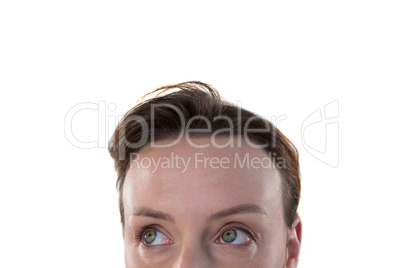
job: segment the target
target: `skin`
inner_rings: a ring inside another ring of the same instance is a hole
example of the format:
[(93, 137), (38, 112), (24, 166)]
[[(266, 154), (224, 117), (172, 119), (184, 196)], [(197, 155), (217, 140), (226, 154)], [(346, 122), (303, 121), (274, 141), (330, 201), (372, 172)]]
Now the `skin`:
[[(262, 149), (254, 148), (243, 142), (241, 146), (218, 148), (212, 145), (205, 149), (195, 148), (184, 139), (169, 148), (153, 148), (149, 145), (145, 146), (131, 166), (127, 174), (123, 189), (123, 202), (125, 211), (124, 238), (126, 268), (139, 267), (249, 267), (296, 268), (298, 262), (301, 238), (301, 222), (298, 215), (289, 229), (285, 223), (281, 193), (281, 177), (277, 169), (272, 165), (268, 168), (246, 168), (234, 167), (235, 155), (242, 157), (248, 153), (251, 158), (266, 158), (267, 154)], [(163, 168), (154, 165), (146, 166), (145, 161), (140, 165), (143, 158), (171, 157), (171, 152), (191, 161), (185, 173), (183, 167)], [(203, 165), (207, 160), (195, 167), (195, 153), (203, 153), (202, 158), (207, 157), (229, 158), (231, 168), (218, 168), (212, 164)], [(222, 238), (222, 233), (233, 234), (234, 229), (236, 233), (235, 240), (230, 243)], [(200, 137), (192, 140), (200, 144), (208, 144), (212, 140)], [(157, 234), (157, 240), (143, 238), (152, 234)], [(229, 138), (220, 138), (223, 144)], [(167, 144), (166, 140), (158, 144)]]

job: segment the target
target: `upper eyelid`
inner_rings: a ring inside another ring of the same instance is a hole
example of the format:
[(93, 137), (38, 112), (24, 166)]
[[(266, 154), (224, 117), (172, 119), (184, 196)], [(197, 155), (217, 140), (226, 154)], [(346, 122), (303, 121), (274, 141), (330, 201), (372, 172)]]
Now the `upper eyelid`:
[[(162, 231), (165, 230), (162, 226), (155, 224), (151, 224), (153, 225), (149, 225), (143, 226), (140, 230), (140, 232), (145, 233), (146, 231), (153, 230), (163, 233), (165, 233)], [(163, 230), (161, 230), (162, 228)]]

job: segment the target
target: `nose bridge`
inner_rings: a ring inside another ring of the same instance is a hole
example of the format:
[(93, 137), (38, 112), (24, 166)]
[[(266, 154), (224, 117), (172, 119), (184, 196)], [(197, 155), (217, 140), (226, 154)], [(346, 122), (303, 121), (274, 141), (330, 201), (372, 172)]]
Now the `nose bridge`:
[(193, 241), (191, 244), (189, 243), (183, 246), (179, 256), (175, 263), (174, 268), (204, 268), (206, 267), (211, 268), (214, 266), (211, 261), (211, 257), (209, 256), (207, 248), (202, 246), (201, 243)]

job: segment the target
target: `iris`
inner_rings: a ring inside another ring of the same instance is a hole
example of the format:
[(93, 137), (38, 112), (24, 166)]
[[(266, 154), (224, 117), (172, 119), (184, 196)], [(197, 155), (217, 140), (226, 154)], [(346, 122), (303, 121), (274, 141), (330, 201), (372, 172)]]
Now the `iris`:
[(223, 232), (222, 236), (222, 240), (227, 243), (232, 243), (237, 237), (237, 231), (233, 229), (230, 229)]
[(156, 231), (152, 230), (147, 231), (144, 235), (144, 242), (147, 244), (152, 244), (155, 240), (157, 235)]

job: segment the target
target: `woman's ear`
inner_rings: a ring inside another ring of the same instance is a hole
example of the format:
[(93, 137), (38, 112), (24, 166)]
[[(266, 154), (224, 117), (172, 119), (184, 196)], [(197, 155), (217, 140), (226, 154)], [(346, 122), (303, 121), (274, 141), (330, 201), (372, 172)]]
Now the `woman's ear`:
[(287, 251), (287, 255), (286, 268), (296, 268), (298, 263), (301, 245), (302, 233), (302, 224), (299, 215), (296, 215), (291, 228), (288, 232)]

